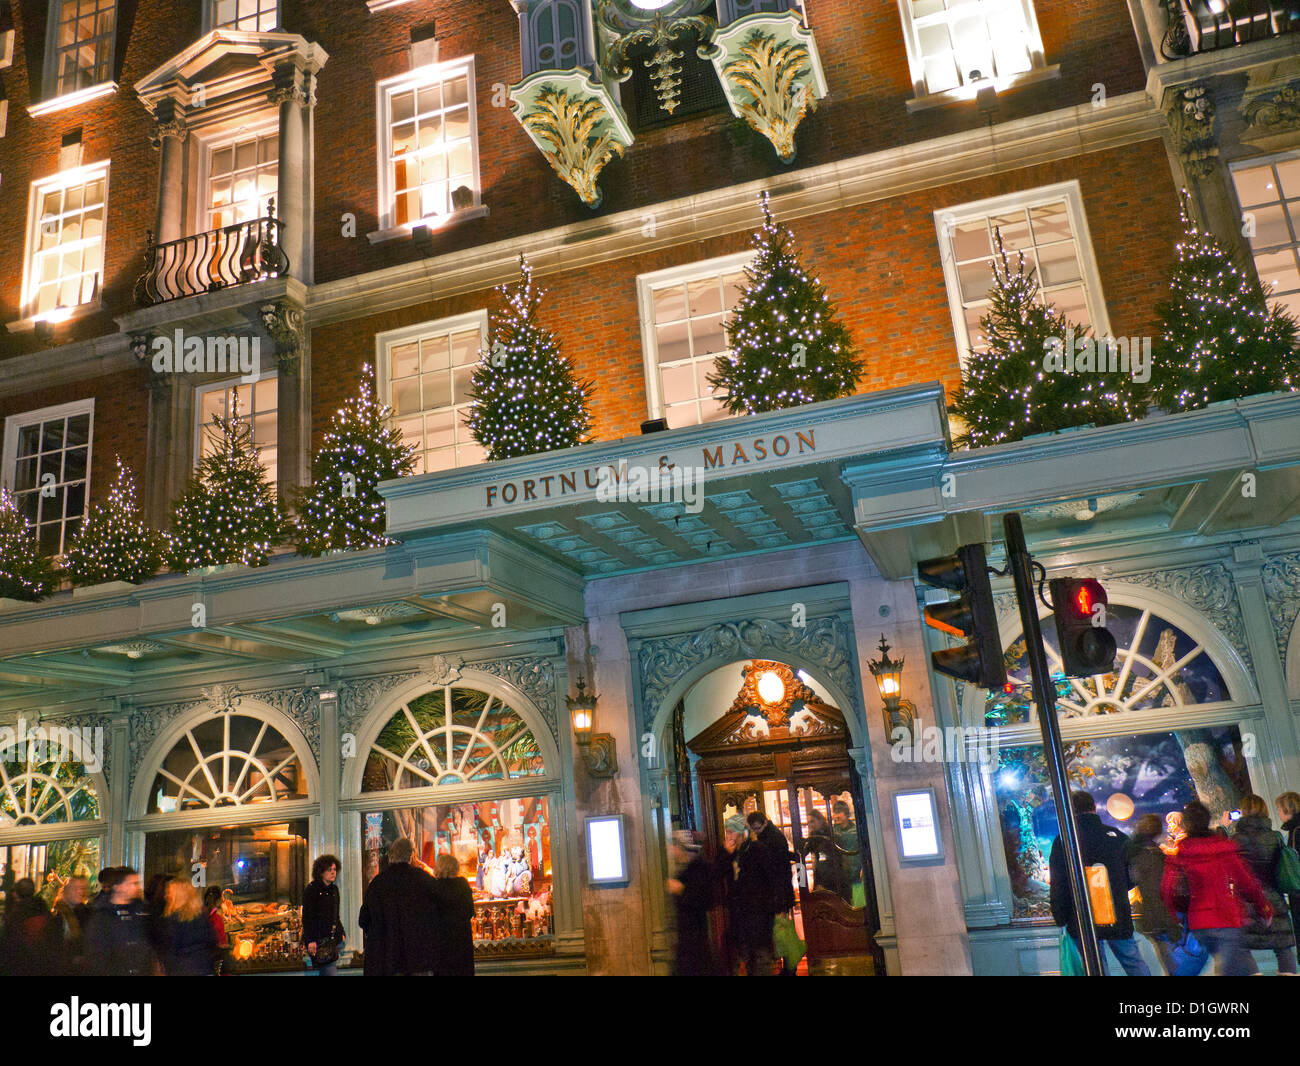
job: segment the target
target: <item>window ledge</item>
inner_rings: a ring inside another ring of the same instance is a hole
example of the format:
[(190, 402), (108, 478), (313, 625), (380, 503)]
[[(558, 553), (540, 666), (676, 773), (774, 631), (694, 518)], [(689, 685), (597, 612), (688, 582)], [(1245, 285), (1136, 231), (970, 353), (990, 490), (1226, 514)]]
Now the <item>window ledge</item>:
[(27, 112), (34, 118), (64, 110), (89, 102), (117, 91), (118, 83), (114, 81), (107, 81), (70, 93), (65, 94), (27, 106)]
[(1005, 78), (999, 78), (972, 83), (942, 92), (913, 98), (906, 101), (906, 108), (909, 113), (956, 105), (974, 101), (979, 90), (990, 83), (998, 94), (1015, 89), (1060, 78), (1060, 67), (1058, 63)]
[[(61, 318), (50, 324), (52, 328), (98, 313), (102, 310), (102, 301), (98, 297), (91, 301), (73, 308), (66, 318)], [(3, 324), (6, 331), (11, 334), (34, 332), (38, 325), (48, 321), (45, 317), (28, 316)]]
[(411, 0), (365, 0), (370, 13), (375, 13), (407, 3), (411, 2)]
[(480, 204), (476, 206), (459, 210), (445, 216), (436, 224), (430, 224), (435, 220), (424, 220), (418, 223), (379, 230), (366, 235), (372, 245), (394, 240), (411, 238), (414, 230), (420, 226), (427, 226), (431, 233), (440, 232), (455, 225), (472, 220), (488, 216), (489, 210), (487, 205)]

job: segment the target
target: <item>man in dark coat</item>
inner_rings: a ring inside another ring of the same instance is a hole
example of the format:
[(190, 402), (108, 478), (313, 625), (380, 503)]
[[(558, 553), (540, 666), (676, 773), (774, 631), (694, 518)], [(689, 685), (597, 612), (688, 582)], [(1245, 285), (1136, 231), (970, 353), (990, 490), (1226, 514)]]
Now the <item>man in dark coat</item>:
[(676, 920), (676, 934), (673, 972), (675, 976), (717, 976), (708, 922), (709, 911), (715, 906), (715, 890), (718, 886), (720, 867), (705, 859), (692, 832), (679, 830), (674, 832), (669, 854), (676, 874), (667, 880), (667, 890), (674, 897)]
[[(1075, 812), (1084, 867), (1100, 864), (1106, 867), (1116, 920), (1112, 924), (1096, 927), (1098, 940), (1109, 948), (1129, 976), (1150, 976), (1150, 971), (1142, 957), (1134, 932), (1128, 894), (1131, 887), (1128, 869), (1128, 838), (1122, 833), (1105, 825), (1095, 811), (1095, 803), (1089, 792), (1073, 791), (1070, 801)], [(1080, 937), (1062, 840), (1058, 837), (1053, 843), (1050, 856), (1052, 916), (1058, 926), (1064, 926), (1077, 945)], [(1102, 966), (1106, 973), (1106, 963), (1103, 951)]]
[(784, 833), (769, 821), (761, 811), (754, 811), (747, 816), (746, 821), (753, 839), (768, 849), (775, 881), (775, 892), (773, 900), (773, 915), (792, 909), (796, 905), (791, 867), (794, 857)]
[(1266, 921), (1252, 908), (1249, 922), (1243, 929), (1243, 944), (1250, 951), (1268, 950), (1276, 953), (1278, 973), (1297, 973), (1297, 961), (1290, 912), (1285, 898), (1279, 889), (1277, 879), (1282, 838), (1271, 830), (1266, 803), (1260, 796), (1248, 795), (1241, 800), (1242, 815), (1235, 825), (1232, 837), (1243, 860), (1257, 879), (1273, 913), (1270, 921)]
[(457, 859), (452, 854), (442, 853), (435, 861), (434, 897), (436, 912), (436, 951), (434, 969), (434, 976), (463, 977), (474, 976), (474, 950), (472, 924), (474, 916), (474, 906), (472, 890), (467, 880), (461, 876)]
[(56, 972), (61, 938), (58, 931), (58, 922), (37, 892), (32, 878), (21, 878), (14, 884), (5, 916), (3, 932), (0, 936), (0, 976), (48, 976)]
[(359, 924), (364, 932), (364, 973), (368, 976), (413, 975), (432, 975), (436, 959), (436, 911), (434, 878), (410, 863), (415, 850), (409, 838), (397, 838), (388, 851), (388, 866), (370, 882), (359, 915)]
[(101, 892), (96, 901), (89, 927), (84, 940), (87, 973), (100, 976), (153, 976), (161, 971), (150, 939), (151, 921), (150, 911), (141, 899), (141, 879), (136, 871), (128, 867), (112, 868), (101, 875)]

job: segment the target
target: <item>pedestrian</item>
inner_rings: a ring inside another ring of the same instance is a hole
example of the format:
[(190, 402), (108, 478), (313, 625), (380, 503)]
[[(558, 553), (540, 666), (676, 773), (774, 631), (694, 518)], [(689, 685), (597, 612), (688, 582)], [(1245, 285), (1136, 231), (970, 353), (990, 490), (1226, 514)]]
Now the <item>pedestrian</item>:
[(61, 885), (56, 895), (52, 908), (52, 914), (60, 936), (60, 944), (58, 969), (65, 974), (76, 974), (80, 971), (84, 946), (83, 941), (91, 910), (89, 902), (89, 879), (83, 875), (75, 875)]
[[(1106, 871), (1115, 921), (1105, 925), (1094, 925), (1100, 945), (1107, 945), (1128, 976), (1149, 976), (1150, 972), (1135, 938), (1129, 900), (1128, 840), (1122, 832), (1104, 824), (1096, 813), (1094, 797), (1084, 791), (1073, 791), (1070, 798), (1078, 832), (1079, 844), (1084, 866), (1103, 865)], [(1053, 917), (1057, 925), (1064, 927), (1077, 946), (1080, 942), (1078, 919), (1066, 866), (1065, 848), (1059, 836), (1054, 840), (1050, 854), (1050, 900)], [(1104, 951), (1102, 962), (1103, 973), (1108, 972)]]
[(150, 942), (159, 960), (163, 957), (167, 948), (167, 933), (164, 920), (164, 913), (166, 905), (166, 887), (173, 878), (172, 874), (156, 873), (148, 880), (143, 893), (144, 902), (148, 915), (148, 925)]
[(338, 961), (347, 935), (340, 919), (340, 896), (336, 881), (341, 867), (340, 859), (331, 854), (325, 854), (318, 857), (313, 864), (311, 881), (303, 892), (302, 911), (302, 936), (313, 971), (322, 976), (337, 975)]
[(718, 869), (703, 856), (702, 849), (692, 832), (680, 830), (673, 833), (668, 854), (674, 866), (674, 875), (667, 879), (666, 886), (674, 901), (676, 917), (676, 938), (673, 973), (677, 976), (711, 976), (716, 974), (707, 916), (715, 904)]
[(203, 905), (206, 916), (213, 930), (216, 952), (213, 970), (215, 975), (228, 975), (230, 971), (229, 962), (229, 954), (230, 944), (224, 918), (221, 912), (222, 894), (222, 887), (213, 885), (206, 888), (203, 897)]
[(6, 901), (3, 930), (0, 934), (0, 974), (15, 976), (49, 976), (57, 971), (61, 942), (59, 924), (37, 892), (34, 880), (28, 876), (15, 881)]
[(101, 873), (101, 892), (96, 902), (85, 941), (86, 965), (87, 973), (100, 976), (149, 976), (162, 972), (150, 940), (150, 914), (141, 899), (141, 880), (138, 872), (129, 867), (115, 867)]
[(1273, 912), (1271, 921), (1265, 921), (1252, 910), (1249, 922), (1243, 928), (1244, 946), (1251, 951), (1269, 950), (1275, 953), (1278, 973), (1297, 974), (1297, 957), (1291, 913), (1278, 885), (1279, 863), (1284, 837), (1272, 830), (1265, 799), (1251, 793), (1243, 798), (1240, 805), (1241, 816), (1235, 824), (1233, 839), (1241, 856), (1257, 880)]
[(474, 953), (472, 924), (474, 916), (473, 894), (468, 882), (460, 873), (460, 865), (454, 855), (444, 852), (435, 858), (436, 952), (434, 970), (435, 976), (462, 977), (474, 977)]
[(1162, 883), (1162, 897), (1169, 910), (1186, 912), (1189, 929), (1215, 958), (1216, 974), (1230, 976), (1252, 975), (1258, 968), (1244, 945), (1241, 928), (1246, 920), (1238, 896), (1243, 896), (1256, 906), (1262, 920), (1271, 921), (1272, 909), (1257, 880), (1240, 856), (1234, 843), (1212, 832), (1209, 808), (1198, 801), (1191, 801), (1183, 807), (1183, 826), (1187, 834), (1175, 854), (1168, 856)]
[(1177, 917), (1166, 906), (1160, 893), (1165, 864), (1165, 853), (1156, 841), (1163, 834), (1164, 825), (1159, 815), (1147, 813), (1137, 820), (1135, 832), (1129, 843), (1128, 858), (1131, 883), (1138, 888), (1140, 895), (1140, 913), (1134, 916), (1136, 927), (1153, 946), (1165, 976), (1173, 975), (1178, 965), (1173, 952), (1184, 939), (1184, 931)]
[(776, 849), (760, 841), (763, 826), (768, 824), (761, 814), (756, 821), (747, 821), (747, 834), (729, 832), (724, 844), (731, 861), (731, 877), (727, 879), (730, 937), (747, 976), (770, 976), (774, 961), (773, 924), (784, 898), (776, 860)]
[(415, 848), (409, 838), (399, 837), (388, 849), (388, 866), (374, 877), (366, 891), (359, 917), (359, 924), (364, 933), (364, 975), (369, 976), (412, 975), (432, 975), (435, 963), (435, 891), (433, 878), (411, 864)]
[[(1300, 828), (1300, 793), (1289, 791), (1278, 796), (1276, 800), (1277, 815), (1288, 847), (1296, 848), (1300, 836), (1297, 832)], [(1293, 933), (1297, 948), (1300, 948), (1300, 922), (1294, 920), (1300, 906), (1300, 893), (1290, 893), (1287, 897), (1288, 908), (1292, 916)]]
[(216, 933), (204, 909), (202, 897), (197, 887), (184, 878), (173, 878), (166, 882), (163, 892), (163, 910), (161, 926), (163, 968), (167, 976), (213, 976), (217, 953), (217, 940)]

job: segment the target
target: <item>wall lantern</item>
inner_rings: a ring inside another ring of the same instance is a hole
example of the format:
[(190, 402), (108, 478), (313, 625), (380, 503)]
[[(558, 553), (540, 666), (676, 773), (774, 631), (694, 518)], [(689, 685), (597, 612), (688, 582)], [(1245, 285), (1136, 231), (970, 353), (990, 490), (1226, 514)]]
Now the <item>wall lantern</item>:
[(617, 772), (617, 758), (614, 738), (608, 733), (594, 733), (595, 712), (598, 696), (594, 691), (588, 693), (585, 687), (585, 677), (580, 675), (577, 680), (577, 695), (565, 697), (570, 711), (575, 739), (582, 752), (588, 775), (594, 778), (605, 779), (613, 777)]
[[(887, 738), (891, 744), (899, 742), (911, 744), (916, 712), (914, 704), (902, 698), (901, 677), (904, 659), (901, 655), (896, 661), (889, 657), (890, 648), (882, 633), (879, 646), (881, 658), (868, 663), (871, 672), (876, 681), (884, 707), (884, 721)], [(899, 736), (899, 730), (903, 730), (903, 735)]]

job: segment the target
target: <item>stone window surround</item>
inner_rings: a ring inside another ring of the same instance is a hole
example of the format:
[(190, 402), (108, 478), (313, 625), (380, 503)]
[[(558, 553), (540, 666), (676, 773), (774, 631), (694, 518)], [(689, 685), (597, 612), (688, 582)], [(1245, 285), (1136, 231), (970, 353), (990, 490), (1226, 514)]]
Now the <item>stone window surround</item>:
[(665, 405), (658, 360), (658, 349), (655, 333), (653, 296), (656, 290), (664, 287), (736, 271), (752, 264), (757, 256), (753, 250), (712, 259), (693, 262), (637, 276), (638, 313), (640, 321), (648, 419), (665, 417)]
[(1076, 179), (1061, 183), (1034, 188), (938, 210), (934, 213), (937, 235), (960, 364), (964, 371), (970, 349), (970, 340), (967, 329), (959, 279), (949, 230), (957, 223), (1017, 208), (1026, 208), (1065, 199), (1072, 233), (1079, 253), (1081, 281), (1088, 304), (1090, 327), (1095, 337), (1111, 336), (1107, 307), (1102, 288), (1092, 239), (1085, 214), (1080, 185)]
[[(117, 57), (116, 50), (118, 3), (113, 3), (114, 25), (112, 35), (107, 39), (108, 54), (105, 65), (110, 76), (106, 79), (84, 88), (61, 94), (53, 92), (57, 85), (57, 33), (59, 25), (59, 6), (63, 0), (49, 0), (47, 9), (46, 34), (41, 83), (41, 99), (28, 106), (28, 113), (34, 117), (68, 109), (115, 92), (119, 85), (112, 77)], [(10, 30), (0, 35), (0, 69), (12, 63), (15, 31)]]
[(273, 131), (277, 134), (276, 155), (277, 171), (280, 164), (280, 134), (278, 120), (273, 107), (268, 107), (267, 111), (255, 113), (235, 128), (224, 128), (207, 136), (196, 134), (195, 155), (192, 160), (196, 177), (193, 187), (193, 201), (186, 214), (190, 235), (209, 231), (207, 216), (211, 213), (210, 186), (211, 182), (210, 163), (213, 152), (234, 144), (238, 140), (264, 136)]
[[(228, 391), (244, 382), (237, 376), (194, 386), (193, 416), (194, 420), (193, 439), (193, 467), (197, 467), (203, 456), (204, 437), (209, 424), (203, 422), (203, 406), (202, 399), (204, 394), (222, 390)], [(255, 405), (251, 412), (241, 411), (238, 417), (240, 422), (250, 422), (251, 417), (261, 414), (275, 413), (277, 417), (277, 469), (278, 467), (278, 416), (279, 406), (277, 389), (277, 405), (273, 412), (259, 411)], [(252, 384), (255, 392), (256, 385), (264, 381), (271, 380), (278, 382), (278, 371), (273, 368), (268, 370), (264, 370)], [(278, 484), (278, 479), (271, 479), (273, 486)]]
[[(215, 24), (214, 13), (217, 6), (218, 0), (203, 0), (202, 17), (202, 33), (206, 34), (218, 28), (223, 28), (235, 32), (253, 32), (264, 33), (273, 31), (247, 30), (238, 30), (233, 26), (219, 27)], [(283, 0), (276, 0), (277, 27), (279, 22)]]
[(67, 418), (82, 414), (89, 414), (86, 453), (86, 470), (84, 484), (85, 515), (90, 505), (92, 482), (92, 466), (94, 450), (95, 419), (94, 415), (95, 399), (91, 398), (74, 401), (10, 415), (3, 422), (3, 432), (0, 436), (0, 483), (8, 487), (13, 487), (16, 473), (18, 433), (23, 426), (37, 424), (56, 417)]
[[(1275, 204), (1284, 205), (1294, 201), (1283, 189), (1276, 189), (1277, 196), (1276, 200), (1246, 208), (1241, 204), (1241, 196), (1236, 186), (1235, 172), (1271, 165), (1276, 168), (1276, 164), (1300, 160), (1300, 150), (1286, 150), (1264, 156), (1253, 156), (1230, 162), (1228, 187), (1241, 219), (1262, 207), (1270, 207)], [(1253, 262), (1269, 247), (1275, 255), (1288, 249), (1300, 255), (1300, 222), (1293, 221), (1290, 227), (1297, 239), (1289, 244), (1255, 247), (1253, 238), (1245, 238), (1246, 251)], [(1291, 294), (1291, 300), (1300, 299), (1300, 295)]]

